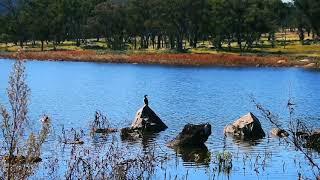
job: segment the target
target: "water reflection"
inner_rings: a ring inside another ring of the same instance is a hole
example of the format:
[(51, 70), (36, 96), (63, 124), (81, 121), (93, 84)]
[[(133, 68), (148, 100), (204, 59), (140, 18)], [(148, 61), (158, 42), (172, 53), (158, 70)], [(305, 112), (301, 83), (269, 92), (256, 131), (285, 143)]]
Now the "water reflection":
[(251, 140), (245, 140), (240, 138), (232, 137), (234, 138), (229, 137), (231, 138), (233, 143), (243, 149), (249, 150), (252, 149), (256, 146), (262, 143), (263, 141), (263, 139)]
[(188, 163), (194, 163), (197, 165), (209, 166), (211, 159), (211, 153), (208, 149), (206, 145), (202, 145), (204, 146), (194, 147), (175, 147), (174, 149), (177, 155), (178, 155), (182, 158), (183, 162)]
[(131, 135), (130, 138), (127, 138), (121, 137), (121, 139), (123, 142), (127, 142), (129, 145), (133, 145), (141, 143), (142, 147), (144, 151), (148, 149), (148, 147), (153, 146), (156, 141), (156, 140), (159, 135), (159, 133), (155, 133), (145, 132), (142, 134), (138, 133), (140, 132), (135, 132), (137, 133), (135, 137), (135, 135)]

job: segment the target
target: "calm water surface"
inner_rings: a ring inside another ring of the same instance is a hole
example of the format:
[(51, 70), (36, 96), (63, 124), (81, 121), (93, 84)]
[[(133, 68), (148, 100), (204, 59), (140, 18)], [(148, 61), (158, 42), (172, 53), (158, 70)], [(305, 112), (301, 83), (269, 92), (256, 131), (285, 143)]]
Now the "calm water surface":
[[(296, 179), (299, 172), (312, 177), (312, 174), (302, 155), (289, 146), (285, 145), (275, 138), (267, 137), (255, 145), (236, 141), (231, 138), (227, 138), (224, 144), (223, 127), (251, 111), (260, 117), (251, 100), (252, 96), (258, 101), (279, 115), (286, 124), (287, 115), (286, 104), (288, 98), (292, 97), (297, 105), (296, 115), (307, 121), (310, 126), (320, 127), (320, 95), (320, 71), (291, 68), (204, 68), (171, 67), (142, 65), (86, 63), (60, 62), (46, 62), (28, 61), (26, 65), (28, 77), (28, 83), (31, 89), (30, 119), (38, 119), (44, 113), (52, 116), (54, 132), (59, 135), (62, 127), (81, 129), (89, 132), (89, 124), (93, 117), (96, 110), (106, 113), (114, 127), (120, 128), (130, 125), (137, 111), (143, 104), (143, 95), (148, 94), (150, 105), (170, 128), (150, 139), (140, 142), (128, 144), (133, 149), (141, 151), (150, 144), (155, 145), (159, 154), (166, 153), (172, 157), (170, 161), (166, 163), (167, 174), (178, 175), (179, 179), (188, 172), (188, 178), (195, 179), (206, 179), (210, 178), (229, 179), (226, 175), (213, 172), (214, 163), (208, 164), (189, 162), (180, 154), (166, 147), (165, 143), (174, 138), (186, 123), (211, 123), (213, 132), (206, 144), (212, 159), (225, 148), (234, 154), (233, 167), (229, 178), (234, 179)], [(13, 61), (9, 60), (0, 60), (0, 101), (6, 103), (7, 99), (5, 92)], [(57, 138), (51, 137), (44, 148), (44, 157), (57, 152)], [(261, 119), (261, 122), (266, 133), (272, 128), (269, 123)], [(154, 179), (163, 179), (160, 168)], [(67, 158), (68, 154), (61, 151), (59, 156)], [(264, 164), (264, 167), (260, 166), (256, 168), (256, 164)], [(263, 162), (267, 154), (267, 160)], [(301, 161), (302, 165), (297, 162)]]

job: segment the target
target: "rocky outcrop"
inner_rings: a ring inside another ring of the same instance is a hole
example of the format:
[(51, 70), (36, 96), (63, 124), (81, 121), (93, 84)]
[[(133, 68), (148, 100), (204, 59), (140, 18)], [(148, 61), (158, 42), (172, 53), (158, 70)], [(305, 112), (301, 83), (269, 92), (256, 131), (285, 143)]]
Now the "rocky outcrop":
[(265, 137), (265, 133), (262, 128), (261, 125), (261, 124), (257, 117), (252, 114), (253, 113), (248, 113), (248, 114), (235, 121), (234, 123), (226, 126), (224, 130), (224, 133), (229, 135), (233, 135), (235, 137), (240, 138), (245, 140), (260, 139), (264, 137)]
[(121, 129), (121, 137), (124, 139), (134, 137), (134, 138), (139, 137), (145, 133), (155, 133), (163, 131), (168, 128), (153, 110), (147, 105), (144, 105), (136, 114), (136, 116), (131, 126), (130, 127)]
[(173, 140), (168, 143), (169, 148), (170, 147), (181, 146), (203, 146), (206, 141), (211, 134), (211, 125), (207, 123), (208, 124), (203, 124), (197, 125), (189, 124), (185, 125), (181, 133)]
[(289, 135), (290, 134), (286, 131), (282, 129), (278, 128), (274, 128), (271, 130), (271, 134), (274, 136), (282, 138), (284, 137), (288, 137)]
[(157, 115), (149, 106), (145, 105), (137, 112), (134, 121), (131, 126), (132, 129), (141, 129), (145, 131), (158, 132), (160, 132), (168, 128)]

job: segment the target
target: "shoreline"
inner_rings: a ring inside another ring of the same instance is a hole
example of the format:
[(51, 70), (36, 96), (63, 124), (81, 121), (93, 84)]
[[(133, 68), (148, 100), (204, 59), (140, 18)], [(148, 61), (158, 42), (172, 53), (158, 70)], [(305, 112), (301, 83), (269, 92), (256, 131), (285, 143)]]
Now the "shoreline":
[[(316, 61), (307, 59), (297, 60), (293, 60), (286, 56), (274, 56), (270, 55), (262, 56), (248, 54), (244, 55), (220, 53), (216, 54), (198, 53), (143, 53), (121, 54), (111, 53), (99, 54), (95, 51), (83, 50), (73, 50), (71, 51), (42, 51), (44, 52), (30, 51), (24, 52), (20, 55), (22, 59), (44, 61), (60, 61), (83, 62), (108, 63), (127, 64), (147, 64), (154, 65), (177, 66), (202, 67), (288, 67), (311, 68), (318, 69), (319, 65)], [(17, 54), (14, 52), (0, 52), (0, 58), (17, 59)]]

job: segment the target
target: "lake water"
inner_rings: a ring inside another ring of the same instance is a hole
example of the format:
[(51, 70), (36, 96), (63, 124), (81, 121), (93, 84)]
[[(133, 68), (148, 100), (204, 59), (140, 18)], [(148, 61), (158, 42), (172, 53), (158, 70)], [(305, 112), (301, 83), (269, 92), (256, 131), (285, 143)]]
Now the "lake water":
[[(286, 126), (288, 114), (286, 107), (287, 101), (291, 97), (297, 105), (296, 110), (296, 116), (306, 121), (311, 127), (320, 127), (320, 71), (291, 68), (231, 68), (217, 67), (211, 68), (189, 67), (174, 67), (147, 65), (61, 62), (50, 62), (28, 61), (26, 65), (28, 80), (31, 91), (30, 119), (37, 121), (43, 113), (48, 114), (53, 120), (53, 130), (58, 135), (62, 127), (80, 129), (89, 132), (89, 123), (93, 119), (95, 110), (99, 110), (108, 116), (113, 126), (119, 128), (129, 126), (134, 118), (136, 112), (143, 104), (143, 96), (148, 93), (150, 106), (170, 128), (145, 142), (128, 143), (130, 148), (143, 151), (144, 146), (155, 145), (158, 154), (165, 153), (172, 158), (165, 164), (167, 174), (178, 175), (178, 180), (188, 173), (188, 179), (281, 179), (297, 179), (299, 172), (308, 177), (313, 177), (312, 171), (301, 153), (295, 151), (293, 147), (285, 145), (281, 140), (268, 136), (255, 145), (238, 141), (228, 138), (224, 141), (223, 128), (228, 124), (251, 111), (261, 118), (262, 127), (268, 135), (272, 127), (269, 122), (263, 120), (251, 101), (252, 97), (280, 116)], [(207, 122), (213, 126), (212, 133), (206, 144), (212, 160), (224, 148), (229, 152), (234, 153), (232, 170), (229, 176), (214, 172), (214, 163), (206, 164), (191, 162), (175, 151), (166, 147), (166, 143), (177, 135), (188, 122), (198, 124)], [(0, 60), (0, 102), (7, 103), (6, 90), (9, 75), (14, 61), (8, 60)], [(43, 156), (48, 156), (52, 153), (57, 151), (57, 138), (51, 137), (44, 147)], [(154, 179), (164, 179), (160, 167), (156, 172)], [(69, 153), (59, 150), (59, 156), (66, 159)], [(40, 172), (39, 176), (46, 176)], [(90, 141), (89, 137), (85, 140)]]

